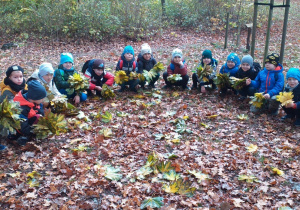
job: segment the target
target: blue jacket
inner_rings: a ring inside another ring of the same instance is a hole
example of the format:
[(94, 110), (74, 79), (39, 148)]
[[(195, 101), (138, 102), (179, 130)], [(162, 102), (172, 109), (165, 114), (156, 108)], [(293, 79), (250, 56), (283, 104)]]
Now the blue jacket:
[(275, 95), (277, 95), (283, 90), (284, 84), (284, 76), (282, 72), (283, 71), (283, 67), (280, 63), (276, 68), (277, 69), (269, 71), (265, 68), (259, 72), (255, 79), (251, 81), (251, 86), (259, 90), (258, 91), (258, 92), (262, 92), (265, 94), (269, 94), (270, 96), (271, 97)]
[[(239, 69), (240, 64), (240, 60), (237, 54), (235, 53), (230, 53), (227, 58), (227, 60), (225, 64), (221, 67), (220, 72), (221, 74), (230, 73), (230, 76), (234, 76), (235, 77), (237, 72)], [(231, 61), (235, 63), (235, 66), (233, 68), (229, 68), (227, 65), (227, 61)]]

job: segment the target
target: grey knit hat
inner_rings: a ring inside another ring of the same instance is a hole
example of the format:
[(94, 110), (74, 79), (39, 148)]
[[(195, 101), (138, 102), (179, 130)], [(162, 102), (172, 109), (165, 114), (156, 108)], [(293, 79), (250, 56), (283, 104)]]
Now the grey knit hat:
[(250, 66), (251, 68), (253, 65), (253, 59), (251, 55), (247, 55), (243, 57), (241, 63), (241, 64), (246, 63), (248, 63)]

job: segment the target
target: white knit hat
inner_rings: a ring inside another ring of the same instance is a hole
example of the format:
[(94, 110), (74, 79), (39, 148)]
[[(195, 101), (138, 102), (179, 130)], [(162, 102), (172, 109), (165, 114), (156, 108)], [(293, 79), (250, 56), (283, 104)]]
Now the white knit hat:
[(39, 68), (39, 75), (43, 77), (44, 76), (48, 74), (48, 73), (50, 74), (54, 74), (54, 70), (51, 63), (42, 63)]
[(174, 58), (175, 57), (177, 56), (181, 58), (183, 57), (182, 50), (178, 48), (177, 48), (173, 50), (172, 55), (172, 61)]
[(149, 43), (145, 43), (141, 45), (141, 54), (143, 55), (147, 53), (151, 53), (150, 54), (152, 53), (151, 48), (148, 44)]

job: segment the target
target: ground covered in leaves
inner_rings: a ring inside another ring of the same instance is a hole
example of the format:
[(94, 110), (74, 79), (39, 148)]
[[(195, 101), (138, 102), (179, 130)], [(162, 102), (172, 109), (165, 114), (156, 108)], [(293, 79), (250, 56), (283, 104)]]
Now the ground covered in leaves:
[[(117, 95), (116, 99), (104, 101), (98, 98), (92, 98), (79, 106), (83, 114), (77, 117), (68, 117), (68, 132), (44, 141), (37, 141), (22, 148), (12, 146), (1, 140), (8, 148), (6, 152), (0, 154), (0, 204), (2, 208), (59, 209), (135, 209), (150, 206), (160, 206), (164, 209), (206, 209), (210, 208), (221, 209), (239, 208), (244, 209), (275, 209), (282, 207), (297, 209), (300, 205), (300, 131), (289, 122), (281, 122), (282, 110), (278, 116), (261, 115), (260, 117), (250, 114), (248, 101), (239, 102), (236, 95), (230, 94), (223, 98), (219, 97), (217, 91), (202, 94), (196, 91), (161, 90), (164, 80), (160, 79), (155, 90), (141, 90), (136, 94), (125, 92)], [(108, 43), (97, 43), (80, 40), (50, 41), (27, 40), (19, 43), (19, 47), (1, 52), (0, 57), (1, 78), (5, 76), (5, 71), (11, 64), (17, 64), (25, 68), (27, 77), (43, 62), (50, 62), (56, 67), (61, 52), (72, 52), (75, 58), (75, 66), (79, 71), (85, 60), (102, 57), (106, 62), (106, 68), (112, 72), (125, 45), (131, 44), (138, 53), (143, 42), (132, 42), (124, 40), (114, 40)], [(169, 62), (172, 49), (182, 47), (191, 75), (200, 60), (200, 54), (205, 49), (211, 49), (215, 58), (219, 60), (219, 69), (231, 51), (235, 51), (242, 57), (243, 47), (236, 48), (230, 45), (229, 49), (223, 50), (223, 41), (222, 33), (218, 34), (177, 31), (168, 31), (153, 40), (147, 40), (151, 47), (157, 60), (163, 62), (166, 67)], [(286, 68), (299, 67), (300, 40), (294, 30), (295, 24), (289, 27), (285, 59), (283, 64)], [(274, 25), (271, 37), (270, 51), (279, 52), (281, 22), (277, 21)], [(260, 29), (257, 40), (256, 60), (262, 63), (264, 40), (264, 30)], [(245, 46), (245, 32), (241, 44)], [(298, 16), (291, 16), (293, 22)]]

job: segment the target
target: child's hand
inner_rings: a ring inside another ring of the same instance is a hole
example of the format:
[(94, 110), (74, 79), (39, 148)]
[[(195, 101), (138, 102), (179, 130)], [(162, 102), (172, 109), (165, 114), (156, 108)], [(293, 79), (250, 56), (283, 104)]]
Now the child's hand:
[(266, 99), (270, 99), (270, 95), (269, 94), (265, 94), (264, 97)]
[(295, 105), (295, 103), (290, 103), (285, 106), (287, 108), (293, 108)]
[(205, 87), (203, 86), (201, 86), (201, 93), (205, 93), (206, 91)]
[(246, 84), (247, 86), (251, 84), (251, 79), (249, 78), (247, 79), (246, 80)]
[(76, 95), (73, 100), (75, 103), (75, 104), (79, 104), (80, 100), (80, 99), (79, 95)]
[(183, 61), (180, 61), (179, 64), (181, 66), (183, 66)]

